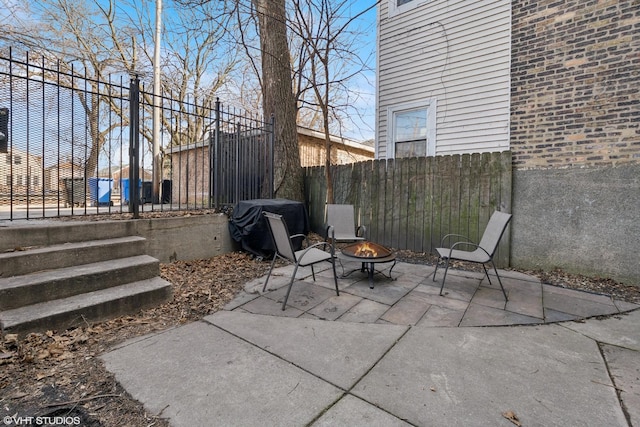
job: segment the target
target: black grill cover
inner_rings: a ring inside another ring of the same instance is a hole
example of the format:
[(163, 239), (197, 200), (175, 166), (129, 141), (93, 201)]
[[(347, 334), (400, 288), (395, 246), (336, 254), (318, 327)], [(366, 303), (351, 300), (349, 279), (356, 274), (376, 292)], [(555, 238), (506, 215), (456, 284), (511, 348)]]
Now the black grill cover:
[[(308, 234), (310, 227), (307, 212), (303, 203), (285, 199), (253, 199), (239, 202), (235, 207), (229, 223), (229, 228), (232, 238), (241, 245), (242, 249), (255, 255), (266, 258), (272, 257), (275, 249), (266, 219), (262, 213), (266, 211), (282, 215), (287, 225), (290, 234)], [(303, 238), (293, 239), (294, 250), (301, 249)]]

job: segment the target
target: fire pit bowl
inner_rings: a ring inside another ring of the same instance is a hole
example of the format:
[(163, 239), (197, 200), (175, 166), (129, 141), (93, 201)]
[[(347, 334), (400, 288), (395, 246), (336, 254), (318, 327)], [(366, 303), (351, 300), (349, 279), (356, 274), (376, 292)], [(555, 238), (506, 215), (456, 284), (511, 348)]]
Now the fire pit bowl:
[(369, 259), (373, 259), (389, 257), (393, 252), (389, 249), (376, 243), (370, 242), (365, 241), (351, 244), (342, 248), (342, 253), (345, 255), (356, 258)]
[[(342, 248), (338, 255), (338, 260), (361, 262), (362, 265), (359, 271), (368, 273), (369, 283), (369, 288), (374, 289), (374, 282), (373, 277), (375, 270), (375, 264), (380, 264), (394, 262), (389, 271), (388, 276), (380, 271), (376, 272), (384, 275), (390, 279), (394, 280), (391, 276), (391, 271), (396, 262), (396, 256), (390, 249), (378, 244), (372, 242), (364, 241), (363, 242), (353, 243)], [(351, 274), (354, 270), (346, 274), (344, 272), (344, 264), (343, 267), (343, 278)]]

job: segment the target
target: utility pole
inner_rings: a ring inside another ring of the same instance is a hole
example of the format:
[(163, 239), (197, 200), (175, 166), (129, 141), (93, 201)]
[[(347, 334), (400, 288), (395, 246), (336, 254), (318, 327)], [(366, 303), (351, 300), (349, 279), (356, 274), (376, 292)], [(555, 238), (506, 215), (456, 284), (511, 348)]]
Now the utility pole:
[(160, 79), (161, 77), (160, 64), (162, 17), (162, 0), (156, 0), (156, 18), (154, 56), (153, 66), (154, 82), (153, 111), (153, 140), (152, 144), (153, 150), (153, 180), (152, 184), (153, 194), (153, 203), (160, 203), (160, 186), (162, 178), (162, 160), (160, 154), (160, 122), (161, 100), (161, 92)]

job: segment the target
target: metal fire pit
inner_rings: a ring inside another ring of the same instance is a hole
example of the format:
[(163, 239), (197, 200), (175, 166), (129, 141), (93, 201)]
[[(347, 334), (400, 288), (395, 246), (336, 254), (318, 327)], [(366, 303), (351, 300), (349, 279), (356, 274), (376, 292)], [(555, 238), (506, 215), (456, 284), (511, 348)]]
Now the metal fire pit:
[(361, 242), (353, 244), (347, 246), (342, 249), (342, 253), (347, 256), (362, 259), (375, 259), (388, 257), (392, 255), (392, 251), (384, 246), (370, 242)]
[(340, 261), (342, 266), (342, 261), (361, 262), (361, 268), (353, 270), (345, 274), (343, 265), (343, 278), (348, 276), (355, 271), (368, 272), (369, 286), (372, 290), (374, 287), (373, 277), (375, 270), (375, 264), (380, 263), (386, 263), (393, 262), (388, 275), (384, 274), (381, 270), (377, 272), (394, 281), (391, 275), (391, 271), (396, 263), (396, 256), (390, 249), (376, 243), (364, 241), (345, 246), (337, 256)]

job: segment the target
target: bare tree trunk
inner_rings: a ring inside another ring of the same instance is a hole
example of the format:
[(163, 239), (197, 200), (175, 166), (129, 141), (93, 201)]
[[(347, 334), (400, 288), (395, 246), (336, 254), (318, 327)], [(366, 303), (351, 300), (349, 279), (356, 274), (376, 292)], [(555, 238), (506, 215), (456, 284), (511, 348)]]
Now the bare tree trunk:
[(298, 146), (296, 116), (296, 101), (292, 86), (292, 75), (290, 57), (286, 29), (286, 19), (285, 0), (253, 0), (258, 16), (262, 61), (263, 107), (265, 118), (273, 115), (275, 119), (274, 180), (274, 188), (276, 197), (304, 201), (303, 177)]
[(335, 203), (334, 196), (333, 179), (332, 181), (331, 168), (332, 161), (331, 157), (332, 147), (330, 139), (329, 120), (328, 113), (328, 109), (324, 108), (322, 112), (323, 114), (323, 124), (325, 136), (325, 152), (326, 156), (325, 161), (325, 175), (327, 187), (326, 202), (327, 204), (331, 204)]

